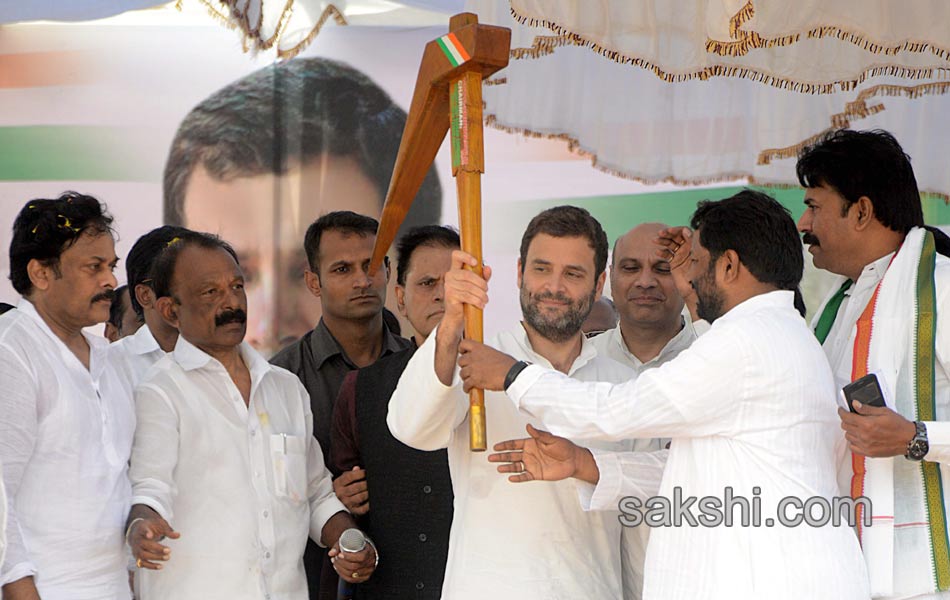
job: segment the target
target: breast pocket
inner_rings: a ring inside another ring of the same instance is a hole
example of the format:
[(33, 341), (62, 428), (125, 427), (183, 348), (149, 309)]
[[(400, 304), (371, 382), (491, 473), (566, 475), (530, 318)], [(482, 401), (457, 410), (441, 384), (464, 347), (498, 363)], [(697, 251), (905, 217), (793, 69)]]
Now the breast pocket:
[(307, 498), (307, 446), (305, 437), (282, 434), (271, 434), (270, 443), (275, 496), (290, 500), (295, 503), (305, 502)]

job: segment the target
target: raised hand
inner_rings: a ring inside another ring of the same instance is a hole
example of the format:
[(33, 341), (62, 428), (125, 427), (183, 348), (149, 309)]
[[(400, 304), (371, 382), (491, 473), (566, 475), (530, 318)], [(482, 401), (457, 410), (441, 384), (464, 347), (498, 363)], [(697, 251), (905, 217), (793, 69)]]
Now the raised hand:
[(444, 279), (444, 312), (436, 333), (436, 347), (435, 370), (440, 381), (447, 386), (452, 384), (458, 352), (459, 343), (462, 339), (464, 330), (464, 304), (470, 304), (483, 310), (488, 301), (488, 281), (491, 276), (491, 268), (483, 266), (484, 278), (469, 270), (478, 266), (478, 261), (469, 254), (458, 250), (452, 252), (452, 265)]
[(686, 227), (672, 227), (660, 231), (654, 242), (658, 247), (656, 251), (657, 256), (669, 262), (675, 286), (687, 305), (694, 320), (698, 318), (695, 309), (697, 299), (695, 291), (691, 284), (689, 273), (692, 261), (692, 231)]
[(450, 269), (445, 275), (445, 293), (444, 304), (445, 312), (442, 319), (443, 326), (450, 326), (457, 331), (460, 338), (464, 320), (463, 305), (468, 303), (483, 310), (488, 302), (488, 282), (491, 276), (491, 268), (483, 266), (483, 278), (470, 269), (478, 266), (478, 261), (471, 255), (460, 250), (452, 251), (452, 264)]
[(488, 456), (489, 462), (502, 463), (496, 469), (501, 473), (514, 473), (508, 477), (509, 481), (516, 483), (532, 481), (557, 481), (573, 477), (577, 473), (581, 454), (588, 452), (569, 440), (554, 435), (546, 431), (538, 430), (529, 424), (526, 428), (530, 438), (505, 441), (495, 444), (493, 448), (496, 452)]
[(333, 481), (334, 493), (352, 515), (365, 515), (369, 510), (368, 486), (366, 480), (366, 471), (357, 466), (351, 470), (343, 473)]

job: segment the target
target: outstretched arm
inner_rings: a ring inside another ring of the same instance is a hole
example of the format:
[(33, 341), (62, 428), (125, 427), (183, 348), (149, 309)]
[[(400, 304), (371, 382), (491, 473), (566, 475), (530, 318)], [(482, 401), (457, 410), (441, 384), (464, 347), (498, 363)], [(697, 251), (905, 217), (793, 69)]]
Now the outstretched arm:
[(585, 510), (615, 510), (622, 497), (635, 496), (644, 500), (658, 494), (669, 450), (649, 452), (617, 452), (586, 449), (566, 439), (527, 425), (528, 438), (500, 442), (494, 446), (495, 452), (488, 457), (490, 462), (499, 463), (499, 473), (510, 473), (509, 481), (516, 483), (535, 481), (556, 481), (573, 477), (583, 484), (580, 490), (581, 503)]

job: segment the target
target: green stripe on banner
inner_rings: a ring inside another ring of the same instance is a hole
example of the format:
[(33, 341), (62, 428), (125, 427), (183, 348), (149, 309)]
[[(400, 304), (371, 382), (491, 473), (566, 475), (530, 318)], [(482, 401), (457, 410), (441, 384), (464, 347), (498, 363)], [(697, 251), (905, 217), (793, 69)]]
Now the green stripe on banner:
[(451, 64), (455, 67), (459, 66), (461, 63), (456, 57), (451, 48), (448, 46), (449, 42), (443, 36), (442, 38), (438, 38), (437, 42), (445, 55)]
[(146, 139), (140, 130), (105, 126), (24, 126), (20, 127), (0, 127), (0, 181), (134, 181), (157, 182), (161, 180), (165, 149), (141, 148), (146, 144), (153, 143), (151, 138)]
[[(773, 197), (790, 211), (796, 222), (804, 212), (804, 190), (800, 188), (757, 186), (727, 186), (723, 187), (700, 187), (650, 193), (579, 197), (573, 196), (556, 197), (506, 204), (503, 211), (486, 211), (483, 218), (487, 219), (485, 226), (494, 232), (519, 239), (531, 218), (543, 210), (557, 205), (568, 204), (585, 208), (601, 222), (611, 242), (637, 224), (647, 222), (662, 222), (672, 226), (687, 225), (699, 201), (724, 199), (748, 187), (765, 193)], [(922, 195), (922, 201), (926, 223), (935, 225), (950, 224), (950, 208), (941, 198), (930, 195)]]
[[(937, 310), (934, 276), (936, 255), (933, 234), (926, 231), (918, 269), (917, 290), (918, 305), (916, 331), (915, 368), (917, 418), (922, 421), (936, 421), (935, 392), (935, 338)], [(942, 481), (939, 464), (921, 460), (920, 466), (923, 478), (926, 505), (929, 519), (934, 578), (937, 590), (944, 591), (950, 589), (950, 541), (948, 535)]]

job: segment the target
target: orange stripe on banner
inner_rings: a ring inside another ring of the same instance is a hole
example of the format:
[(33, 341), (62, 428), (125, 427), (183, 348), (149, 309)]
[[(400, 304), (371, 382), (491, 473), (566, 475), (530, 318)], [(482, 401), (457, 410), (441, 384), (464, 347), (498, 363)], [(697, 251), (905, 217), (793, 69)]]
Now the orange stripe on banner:
[(470, 60), (471, 57), (468, 53), (465, 48), (458, 39), (455, 34), (450, 32), (448, 35), (449, 39), (462, 57), (464, 62)]
[(0, 54), (0, 89), (44, 87), (67, 85), (75, 85), (91, 83), (95, 80), (94, 72), (88, 51), (60, 51), (58, 52), (40, 52)]

